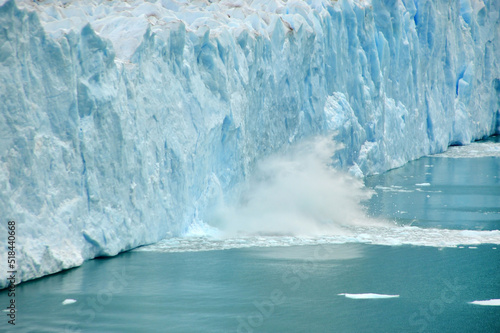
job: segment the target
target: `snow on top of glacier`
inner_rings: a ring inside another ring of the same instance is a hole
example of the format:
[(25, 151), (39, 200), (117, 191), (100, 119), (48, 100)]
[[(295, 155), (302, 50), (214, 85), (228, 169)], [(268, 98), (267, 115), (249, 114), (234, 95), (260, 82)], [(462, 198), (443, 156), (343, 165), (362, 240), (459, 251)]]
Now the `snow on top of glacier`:
[[(268, 38), (273, 30), (277, 20), (281, 19), (285, 25), (291, 29), (297, 29), (302, 26), (322, 34), (321, 27), (317, 17), (327, 6), (331, 6), (337, 1), (319, 0), (310, 0), (306, 1), (292, 0), (287, 1), (279, 0), (225, 0), (217, 1), (197, 0), (193, 1), (181, 0), (155, 0), (148, 2), (141, 0), (93, 0), (87, 1), (53, 0), (40, 1), (16, 0), (17, 7), (37, 13), (44, 28), (51, 37), (57, 39), (72, 31), (78, 32), (89, 23), (96, 33), (112, 42), (118, 59), (129, 60), (141, 42), (149, 26), (152, 32), (161, 32), (177, 26), (181, 21), (185, 26), (187, 31), (205, 30), (208, 26), (212, 35), (218, 35), (222, 30), (230, 31), (236, 35), (245, 30)], [(359, 6), (364, 6), (372, 1), (361, 0), (355, 3)]]

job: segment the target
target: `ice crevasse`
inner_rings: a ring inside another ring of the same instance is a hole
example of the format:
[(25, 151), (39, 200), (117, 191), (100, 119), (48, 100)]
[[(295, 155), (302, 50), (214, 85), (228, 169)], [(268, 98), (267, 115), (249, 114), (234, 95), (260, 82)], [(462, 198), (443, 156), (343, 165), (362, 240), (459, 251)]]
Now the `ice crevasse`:
[[(7, 220), (16, 220), (17, 283), (79, 265), (86, 259), (113, 254), (184, 232), (194, 220), (203, 220), (209, 208), (222, 199), (249, 174), (257, 160), (289, 144), (314, 135), (332, 135), (345, 146), (335, 157), (337, 166), (360, 176), (381, 172), (427, 154), (441, 152), (451, 144), (462, 144), (499, 132), (500, 76), (500, 2), (472, 0), (450, 1), (413, 0), (201, 1), (166, 0), (156, 1), (73, 1), (61, 0), (47, 1), (7, 0), (0, 3), (0, 252), (7, 253)], [(0, 287), (7, 287), (6, 260), (0, 260)]]

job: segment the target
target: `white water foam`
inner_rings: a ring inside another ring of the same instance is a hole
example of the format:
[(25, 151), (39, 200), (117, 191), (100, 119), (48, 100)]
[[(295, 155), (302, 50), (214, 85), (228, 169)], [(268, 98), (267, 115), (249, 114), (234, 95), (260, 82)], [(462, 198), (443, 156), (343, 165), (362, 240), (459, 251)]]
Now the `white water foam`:
[(337, 235), (302, 237), (304, 236), (271, 236), (267, 235), (259, 236), (222, 237), (206, 236), (179, 237), (166, 239), (154, 244), (136, 249), (136, 251), (175, 252), (189, 252), (232, 249), (238, 248), (261, 247), (291, 246), (358, 243), (378, 245), (399, 246), (405, 245), (439, 247), (455, 247), (486, 244), (500, 244), (500, 230), (483, 231), (469, 230), (457, 230), (413, 227), (409, 226), (371, 227), (350, 226), (352, 227), (345, 227)]
[(340, 293), (339, 296), (345, 296), (346, 298), (355, 299), (378, 299), (397, 298), (401, 296), (399, 295), (377, 294), (375, 293), (364, 293), (356, 294), (344, 293)]

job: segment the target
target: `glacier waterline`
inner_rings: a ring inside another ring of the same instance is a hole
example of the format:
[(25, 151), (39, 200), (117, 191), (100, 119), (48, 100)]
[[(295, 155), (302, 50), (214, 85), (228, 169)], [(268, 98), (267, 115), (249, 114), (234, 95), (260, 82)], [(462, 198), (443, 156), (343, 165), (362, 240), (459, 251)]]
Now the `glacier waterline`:
[[(176, 1), (161, 1), (149, 6), (168, 4), (169, 16), (148, 16), (142, 2), (130, 2), (136, 7), (117, 10), (116, 2), (94, 1), (79, 9), (72, 7), (85, 2), (68, 3), (68, 14), (58, 12), (57, 2), (50, 3), (4, 1), (0, 9), (1, 35), (0, 64), (0, 132), (0, 210), (7, 219), (15, 219), (25, 232), (19, 240), (20, 281), (82, 264), (83, 260), (100, 255), (109, 255), (182, 232), (194, 220), (204, 219), (208, 207), (225, 197), (247, 176), (255, 161), (286, 144), (314, 134), (335, 132), (347, 148), (338, 154), (338, 165), (354, 172), (368, 174), (392, 168), (425, 154), (442, 151), (451, 143), (465, 143), (497, 131), (499, 74), (498, 55), (498, 1), (463, 1), (451, 3), (427, 1), (373, 2), (272, 2), (270, 7), (257, 8), (261, 3), (246, 3), (240, 9), (214, 3), (233, 16), (231, 21), (214, 20), (204, 8), (171, 7)], [(111, 32), (122, 33), (128, 21), (114, 14), (118, 11), (135, 18), (131, 36), (138, 42), (135, 51), (112, 46), (117, 40)], [(104, 30), (94, 23), (72, 24), (94, 10), (115, 21), (102, 21)], [(17, 9), (16, 4), (35, 5), (39, 14)], [(54, 16), (52, 23), (45, 20), (47, 13)], [(195, 25), (196, 14), (205, 17)], [(5, 278), (0, 276), (0, 287), (5, 285)]]

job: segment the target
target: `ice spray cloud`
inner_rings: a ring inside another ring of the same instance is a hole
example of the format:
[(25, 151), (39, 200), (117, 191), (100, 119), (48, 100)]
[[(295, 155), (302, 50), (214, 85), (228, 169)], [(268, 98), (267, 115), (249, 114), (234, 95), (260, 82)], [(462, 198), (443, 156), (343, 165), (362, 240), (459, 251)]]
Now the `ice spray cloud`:
[(232, 203), (226, 203), (218, 208), (210, 221), (229, 235), (242, 234), (313, 236), (339, 233), (343, 231), (343, 226), (364, 225), (375, 223), (366, 216), (362, 201), (370, 198), (373, 192), (365, 188), (362, 181), (331, 167), (331, 157), (341, 146), (327, 137), (319, 136), (290, 147), (286, 150), (266, 158), (257, 164), (254, 172), (240, 190), (238, 198)]

